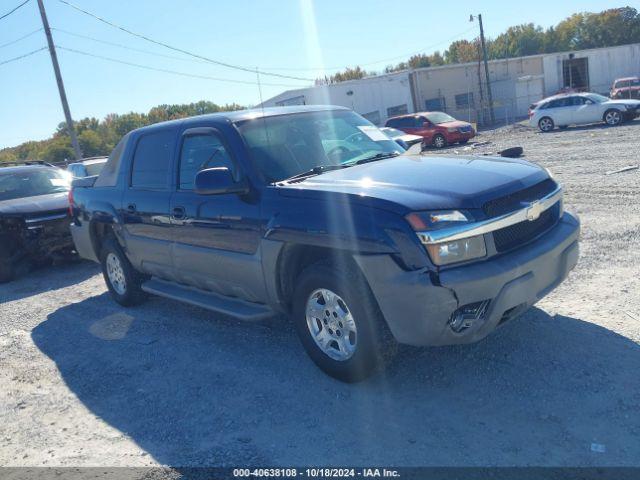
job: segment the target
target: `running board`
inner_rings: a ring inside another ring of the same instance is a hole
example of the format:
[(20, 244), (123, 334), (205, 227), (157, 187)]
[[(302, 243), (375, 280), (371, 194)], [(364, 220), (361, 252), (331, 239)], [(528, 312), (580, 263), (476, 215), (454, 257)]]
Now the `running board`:
[(142, 284), (141, 288), (145, 292), (179, 301), (244, 320), (249, 321), (258, 321), (272, 316), (276, 313), (266, 305), (251, 303), (239, 299), (227, 297), (190, 287), (153, 278)]

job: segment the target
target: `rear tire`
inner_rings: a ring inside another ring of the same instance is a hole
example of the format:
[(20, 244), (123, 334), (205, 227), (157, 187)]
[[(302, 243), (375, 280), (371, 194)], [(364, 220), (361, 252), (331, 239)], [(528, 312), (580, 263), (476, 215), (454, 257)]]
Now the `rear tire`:
[(366, 282), (362, 275), (346, 266), (322, 261), (308, 267), (297, 277), (293, 300), (293, 319), (297, 333), (307, 353), (318, 367), (330, 376), (345, 382), (355, 382), (363, 380), (384, 363), (385, 358), (394, 352), (396, 343), (387, 328), (384, 319)]
[(435, 148), (443, 148), (447, 145), (447, 141), (445, 137), (441, 134), (437, 134), (433, 137), (432, 144)]
[(538, 125), (540, 130), (545, 133), (548, 132), (552, 131), (555, 127), (554, 122), (550, 117), (544, 117), (539, 120)]
[(111, 295), (117, 303), (123, 306), (131, 306), (139, 304), (146, 299), (146, 294), (142, 291), (141, 286), (146, 279), (146, 277), (135, 270), (127, 258), (115, 237), (110, 236), (103, 241), (100, 257), (104, 279)]

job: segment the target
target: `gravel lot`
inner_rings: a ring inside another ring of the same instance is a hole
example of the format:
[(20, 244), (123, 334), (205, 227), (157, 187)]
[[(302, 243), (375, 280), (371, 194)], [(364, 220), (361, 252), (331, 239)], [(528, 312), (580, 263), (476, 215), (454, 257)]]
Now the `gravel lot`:
[(566, 188), (566, 208), (579, 214), (583, 223), (581, 262), (566, 282), (526, 314), (475, 345), (426, 349), (404, 348), (385, 372), (357, 385), (344, 385), (324, 375), (311, 363), (284, 318), (254, 325), (216, 316), (206, 311), (158, 298), (134, 309), (121, 309), (109, 298), (97, 266), (86, 262), (39, 271), (0, 288), (0, 466), (283, 465), (453, 465), (460, 466), (493, 465), (613, 466), (640, 465), (640, 170), (606, 176), (605, 172), (640, 162), (640, 121), (615, 128), (573, 128), (548, 134), (510, 127), (484, 133), (476, 140), (493, 142), (473, 150), (484, 154), (508, 146), (523, 145), (526, 157), (551, 169)]

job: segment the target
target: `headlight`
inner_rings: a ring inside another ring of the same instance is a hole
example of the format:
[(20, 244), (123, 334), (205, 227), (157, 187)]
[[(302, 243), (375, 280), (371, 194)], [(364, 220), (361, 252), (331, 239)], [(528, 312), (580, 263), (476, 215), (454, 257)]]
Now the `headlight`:
[(486, 256), (486, 249), (484, 237), (481, 235), (454, 241), (437, 244), (430, 244), (426, 245), (427, 250), (434, 264), (439, 265), (447, 265), (453, 263), (466, 261)]
[(410, 214), (405, 217), (415, 231), (424, 231), (438, 229), (454, 224), (465, 223), (470, 221), (470, 218), (466, 216), (463, 212), (456, 210), (449, 210), (445, 211), (421, 212), (415, 212)]
[[(424, 243), (426, 249), (433, 263), (437, 265), (447, 265), (453, 263), (466, 261), (486, 256), (486, 248), (483, 235), (453, 241), (434, 244), (428, 243)], [(472, 220), (466, 213), (456, 210), (450, 210), (446, 211), (416, 212), (409, 214), (406, 218), (409, 223), (416, 232), (426, 232), (454, 226), (470, 222)]]

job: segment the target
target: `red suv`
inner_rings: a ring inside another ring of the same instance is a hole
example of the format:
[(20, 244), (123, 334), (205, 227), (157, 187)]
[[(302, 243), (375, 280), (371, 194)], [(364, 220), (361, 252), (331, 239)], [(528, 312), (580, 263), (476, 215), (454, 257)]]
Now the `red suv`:
[(457, 120), (444, 112), (420, 112), (418, 113), (393, 117), (387, 120), (385, 126), (398, 129), (408, 134), (418, 135), (423, 137), (423, 146), (427, 146), (431, 145), (437, 148), (441, 148), (453, 143), (465, 143), (476, 135), (474, 128), (470, 123)]

